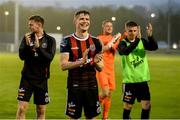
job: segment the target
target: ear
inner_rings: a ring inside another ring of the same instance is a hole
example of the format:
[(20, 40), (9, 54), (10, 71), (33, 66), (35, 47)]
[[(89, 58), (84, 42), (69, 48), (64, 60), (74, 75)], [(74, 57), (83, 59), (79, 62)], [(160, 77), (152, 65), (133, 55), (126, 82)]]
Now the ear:
[(74, 25), (76, 22), (76, 18), (74, 16), (73, 23)]

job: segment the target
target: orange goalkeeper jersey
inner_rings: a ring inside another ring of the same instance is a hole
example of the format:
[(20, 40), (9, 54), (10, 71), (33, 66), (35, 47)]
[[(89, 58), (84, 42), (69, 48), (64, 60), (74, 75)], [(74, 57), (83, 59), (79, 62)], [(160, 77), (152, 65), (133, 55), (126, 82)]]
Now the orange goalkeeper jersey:
[[(119, 39), (112, 47), (110, 50), (104, 51), (103, 56), (104, 67), (102, 71), (101, 72), (97, 72), (97, 74), (96, 75), (100, 85), (102, 89), (108, 88), (112, 90), (116, 89), (115, 88), (115, 80), (114, 65), (115, 53), (119, 43)], [(101, 40), (103, 42), (104, 46), (106, 45), (112, 40), (113, 36), (111, 35), (100, 35), (98, 36), (99, 40)]]
[[(109, 73), (114, 72), (114, 65), (115, 53), (119, 43), (119, 39), (112, 47), (112, 49), (108, 50), (103, 53), (104, 57), (103, 58), (104, 64), (104, 68), (103, 69), (107, 72)], [(106, 45), (112, 40), (113, 36), (111, 35), (100, 35), (98, 36), (99, 40), (101, 40), (103, 42), (104, 46)]]

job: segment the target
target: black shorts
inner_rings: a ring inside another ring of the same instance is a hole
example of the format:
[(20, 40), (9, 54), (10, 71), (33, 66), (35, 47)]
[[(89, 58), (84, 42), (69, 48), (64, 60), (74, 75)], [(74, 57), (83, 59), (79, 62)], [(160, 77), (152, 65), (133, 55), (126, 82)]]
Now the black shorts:
[(39, 105), (44, 105), (49, 103), (48, 89), (47, 84), (47, 79), (41, 80), (34, 80), (23, 77), (22, 76), (18, 92), (18, 96), (17, 99), (21, 101), (25, 101), (29, 102), (30, 99), (33, 93), (34, 96), (34, 104)]
[(70, 116), (72, 118), (77, 119), (81, 117), (82, 109), (84, 109), (84, 113), (87, 119), (91, 119), (91, 118), (95, 117), (100, 114), (101, 111), (100, 104), (98, 96), (98, 89), (78, 90), (80, 89), (68, 89), (67, 93), (68, 93), (67, 98), (66, 115)]
[(150, 100), (150, 93), (149, 89), (148, 84), (147, 82), (142, 82), (140, 83), (127, 83), (123, 84), (123, 101), (128, 103), (130, 104), (134, 104), (135, 99), (137, 98), (137, 101), (140, 102), (142, 100)]

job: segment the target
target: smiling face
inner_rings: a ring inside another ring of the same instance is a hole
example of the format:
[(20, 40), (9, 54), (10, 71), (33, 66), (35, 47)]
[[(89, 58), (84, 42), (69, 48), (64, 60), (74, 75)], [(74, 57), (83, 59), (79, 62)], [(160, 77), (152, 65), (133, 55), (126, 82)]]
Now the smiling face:
[(83, 33), (88, 31), (88, 30), (90, 26), (90, 18), (89, 14), (81, 13), (80, 14), (74, 17), (74, 21), (76, 29), (76, 31), (79, 31)]

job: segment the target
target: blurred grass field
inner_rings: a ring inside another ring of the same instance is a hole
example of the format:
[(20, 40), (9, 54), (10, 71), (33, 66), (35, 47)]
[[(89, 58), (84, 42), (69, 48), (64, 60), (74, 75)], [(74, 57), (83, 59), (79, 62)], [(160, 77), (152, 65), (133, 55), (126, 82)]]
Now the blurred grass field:
[[(150, 85), (152, 106), (151, 113), (151, 118), (162, 119), (169, 119), (180, 118), (180, 102), (179, 104), (180, 98), (180, 56), (176, 55), (156, 54), (148, 54), (149, 65), (151, 74), (151, 80)], [(17, 92), (19, 85), (20, 77), (20, 73), (22, 68), (23, 62), (18, 58), (18, 54), (14, 54), (0, 53), (0, 113), (0, 119), (14, 119), (16, 115), (17, 103), (16, 96), (17, 98)], [(51, 77), (49, 80), (49, 94), (51, 98), (51, 103), (47, 105), (47, 109), (46, 116), (47, 119), (66, 119), (65, 113), (66, 97), (66, 78), (67, 72), (62, 72), (59, 67), (59, 54), (56, 54), (51, 66)], [(114, 91), (112, 100), (112, 104), (111, 109), (109, 114), (109, 118), (114, 119), (120, 119), (122, 115), (122, 110), (123, 110), (122, 106), (121, 95), (122, 90), (121, 89), (122, 76), (120, 58), (118, 54), (115, 61), (116, 75), (116, 82), (117, 87), (116, 91)], [(31, 119), (35, 119), (35, 105), (33, 105), (33, 100), (31, 97), (29, 108), (26, 117)], [(139, 118), (141, 110), (140, 105), (137, 101), (131, 113), (131, 118)], [(101, 119), (101, 115), (97, 117)]]

